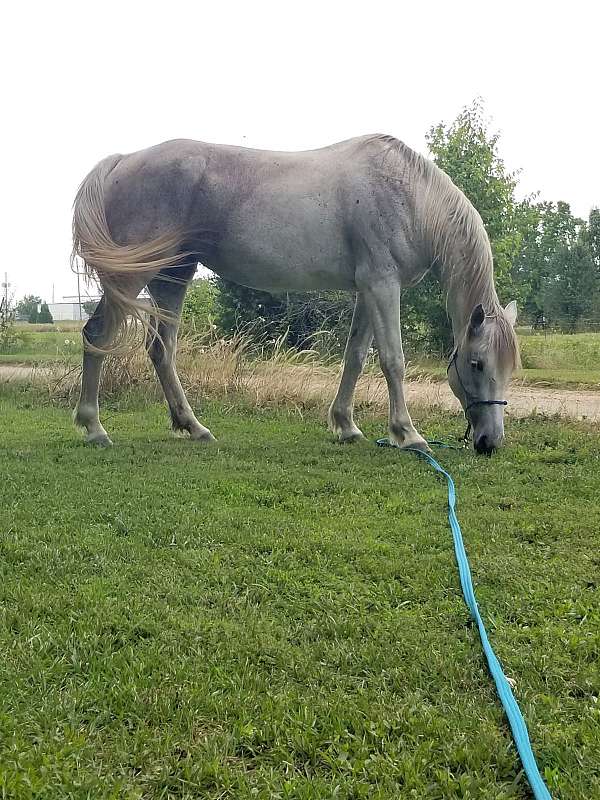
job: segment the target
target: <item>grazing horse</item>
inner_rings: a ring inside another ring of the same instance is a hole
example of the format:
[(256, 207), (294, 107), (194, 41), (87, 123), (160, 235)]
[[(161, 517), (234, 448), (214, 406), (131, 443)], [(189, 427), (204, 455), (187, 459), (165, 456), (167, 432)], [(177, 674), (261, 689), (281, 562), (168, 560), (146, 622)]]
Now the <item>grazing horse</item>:
[[(179, 382), (175, 361), (177, 330), (186, 289), (200, 261), (228, 280), (266, 291), (346, 290), (357, 295), (338, 391), (329, 410), (329, 426), (342, 443), (363, 437), (352, 416), (355, 387), (374, 336), (389, 392), (389, 437), (396, 446), (428, 449), (425, 441), (415, 429), (405, 403), (403, 384), (405, 368), (400, 328), (401, 290), (418, 283), (434, 264), (438, 266), (454, 334), (455, 349), (448, 370), (449, 382), (473, 429), (475, 450), (489, 455), (503, 440), (504, 393), (519, 357), (515, 333), (516, 303), (501, 308), (494, 285), (491, 247), (479, 214), (446, 174), (397, 139), (386, 135), (366, 135), (314, 151), (274, 152), (176, 139), (135, 153), (110, 156), (99, 163), (84, 180), (75, 199), (73, 224), (74, 260), (81, 259), (86, 274), (99, 280), (105, 295), (83, 330), (84, 351), (81, 393), (74, 421), (87, 429), (87, 442), (107, 445), (111, 442), (99, 419), (98, 390), (103, 356), (127, 340), (131, 317), (145, 326), (148, 350), (169, 405), (173, 426), (196, 440), (211, 441), (214, 436), (196, 418)], [(137, 298), (144, 286), (153, 300), (153, 318), (147, 322), (147, 305)]]

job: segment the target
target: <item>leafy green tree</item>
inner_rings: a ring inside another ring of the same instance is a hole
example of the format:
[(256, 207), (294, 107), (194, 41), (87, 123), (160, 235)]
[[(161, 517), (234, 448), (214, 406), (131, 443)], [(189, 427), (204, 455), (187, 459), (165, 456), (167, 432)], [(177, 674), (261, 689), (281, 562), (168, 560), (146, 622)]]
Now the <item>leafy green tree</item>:
[(584, 229), (583, 221), (573, 216), (569, 204), (561, 201), (557, 203), (545, 202), (530, 203), (526, 201), (519, 208), (519, 225), (521, 232), (521, 247), (513, 266), (513, 280), (518, 289), (518, 295), (522, 302), (524, 315), (532, 320), (547, 310), (545, 306), (548, 298), (547, 284), (556, 278), (556, 267), (562, 263), (560, 258), (556, 261), (556, 255), (559, 251), (564, 254), (564, 249), (572, 247), (581, 237)]
[(544, 304), (548, 314), (559, 320), (569, 332), (575, 331), (579, 323), (592, 313), (597, 304), (598, 292), (598, 279), (596, 267), (588, 249), (580, 239), (572, 245), (562, 245), (554, 254), (549, 266), (549, 276), (545, 284), (543, 295)]
[(541, 310), (540, 293), (544, 277), (547, 273), (547, 260), (541, 258), (540, 239), (543, 223), (544, 204), (528, 199), (518, 205), (516, 211), (517, 225), (521, 235), (521, 239), (519, 251), (513, 262), (512, 269), (512, 280), (515, 287), (515, 296), (518, 301), (521, 318), (536, 319)]
[(217, 305), (218, 289), (215, 280), (211, 278), (199, 278), (191, 283), (186, 294), (182, 311), (182, 319), (185, 324), (195, 329), (205, 329), (210, 323), (217, 313)]
[(98, 305), (98, 301), (90, 300), (92, 301), (85, 301), (81, 304), (84, 311), (87, 315), (91, 317), (96, 309)]
[[(521, 236), (518, 225), (518, 212), (515, 198), (516, 174), (508, 171), (499, 153), (499, 134), (490, 131), (481, 100), (476, 100), (462, 111), (454, 121), (448, 124), (441, 123), (432, 127), (426, 138), (429, 149), (434, 161), (466, 195), (481, 215), (490, 239), (494, 259), (496, 282), (500, 296), (505, 301), (514, 299), (516, 288), (513, 279), (512, 264), (519, 251)], [(418, 320), (422, 319), (423, 343), (431, 349), (446, 349), (451, 343), (451, 332), (441, 288), (434, 273), (416, 288), (406, 293), (404, 316), (416, 323), (410, 327), (418, 330)]]
[(597, 269), (600, 273), (600, 208), (593, 208), (590, 213), (587, 228), (585, 235), (586, 242), (592, 258), (593, 259)]
[(34, 323), (38, 321), (38, 309), (42, 301), (40, 297), (31, 294), (23, 297), (23, 298), (17, 305), (15, 310), (18, 317), (29, 320), (27, 322)]
[(49, 310), (47, 303), (43, 302), (41, 305), (40, 311), (37, 318), (37, 322), (40, 323), (49, 324), (53, 323), (53, 318)]

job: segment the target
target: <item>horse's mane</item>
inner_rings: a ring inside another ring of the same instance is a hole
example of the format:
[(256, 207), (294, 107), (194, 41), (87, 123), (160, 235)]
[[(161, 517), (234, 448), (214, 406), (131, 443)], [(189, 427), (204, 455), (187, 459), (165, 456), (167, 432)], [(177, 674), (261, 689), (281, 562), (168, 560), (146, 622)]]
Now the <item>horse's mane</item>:
[(415, 231), (423, 240), (429, 250), (430, 264), (439, 266), (448, 299), (458, 292), (464, 297), (466, 307), (472, 309), (481, 302), (487, 317), (495, 318), (496, 324), (489, 326), (489, 334), (485, 340), (485, 347), (496, 351), (500, 357), (509, 359), (513, 368), (519, 364), (518, 342), (513, 327), (506, 317), (497, 295), (493, 278), (493, 258), (489, 239), (480, 215), (464, 194), (440, 168), (393, 136), (378, 134), (368, 138), (385, 144), (385, 153), (397, 155), (397, 169), (402, 180), (411, 186), (415, 194), (417, 218)]

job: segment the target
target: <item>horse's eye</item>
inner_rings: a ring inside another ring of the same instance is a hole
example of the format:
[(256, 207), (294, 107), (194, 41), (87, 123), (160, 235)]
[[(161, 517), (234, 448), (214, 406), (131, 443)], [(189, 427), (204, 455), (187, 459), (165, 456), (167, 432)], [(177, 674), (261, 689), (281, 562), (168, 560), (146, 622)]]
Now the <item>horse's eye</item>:
[(479, 360), (473, 360), (472, 359), (471, 364), (472, 369), (476, 369), (477, 371), (482, 372), (484, 368), (483, 362)]

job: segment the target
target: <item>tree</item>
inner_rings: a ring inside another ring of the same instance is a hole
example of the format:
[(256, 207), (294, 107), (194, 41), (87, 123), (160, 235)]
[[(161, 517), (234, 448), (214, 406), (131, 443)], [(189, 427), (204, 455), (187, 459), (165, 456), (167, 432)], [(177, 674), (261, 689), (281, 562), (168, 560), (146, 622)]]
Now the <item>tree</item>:
[[(519, 251), (521, 237), (517, 222), (518, 217), (515, 196), (516, 174), (508, 172), (499, 153), (499, 134), (491, 132), (480, 99), (462, 110), (454, 121), (448, 124), (440, 123), (432, 127), (425, 138), (434, 161), (465, 194), (481, 215), (491, 243), (494, 260), (496, 284), (501, 298), (504, 302), (514, 299), (516, 291), (511, 271), (512, 264)], [(441, 288), (434, 273), (413, 290), (406, 293), (403, 316), (414, 321), (415, 332), (420, 318), (423, 342), (430, 348), (443, 349), (451, 345), (452, 335)]]
[(521, 247), (513, 266), (513, 280), (518, 289), (518, 294), (522, 302), (524, 314), (533, 320), (543, 312), (548, 311), (545, 307), (548, 296), (547, 285), (556, 278), (556, 267), (560, 260), (556, 261), (556, 254), (560, 251), (563, 258), (565, 249), (571, 248), (582, 236), (585, 228), (583, 221), (573, 216), (569, 204), (561, 201), (555, 204), (551, 202), (530, 203), (526, 201), (519, 208), (519, 225), (521, 232)]
[(53, 323), (53, 318), (49, 310), (47, 303), (43, 302), (41, 305), (40, 311), (38, 315), (37, 322), (40, 323), (49, 324)]
[(500, 294), (508, 301), (512, 298), (513, 289), (510, 273), (512, 262), (519, 250), (520, 238), (516, 217), (516, 203), (514, 192), (517, 182), (517, 173), (508, 172), (499, 152), (499, 132), (490, 132), (482, 101), (478, 99), (460, 113), (454, 122), (448, 125), (441, 123), (431, 128), (426, 138), (429, 149), (437, 166), (444, 170), (465, 194), (480, 214), (489, 237), (494, 258), (495, 276)]
[(598, 281), (596, 267), (588, 249), (582, 240), (570, 245), (563, 245), (556, 250), (549, 266), (549, 275), (544, 287), (543, 300), (548, 313), (563, 322), (569, 332), (575, 331), (579, 322), (592, 312), (597, 303)]
[(82, 307), (85, 313), (90, 317), (92, 316), (98, 305), (98, 301), (91, 300), (93, 301), (85, 301), (82, 303)]
[(195, 329), (202, 329), (207, 327), (209, 323), (215, 316), (217, 309), (216, 305), (218, 294), (218, 289), (215, 280), (211, 278), (199, 278), (191, 283), (187, 291), (184, 301), (182, 312), (182, 320)]
[(600, 208), (593, 208), (590, 212), (585, 238), (589, 251), (598, 271), (600, 272)]
[(42, 301), (40, 297), (33, 295), (27, 295), (16, 305), (16, 315), (22, 319), (27, 319), (29, 323), (34, 323), (38, 321), (38, 309)]

